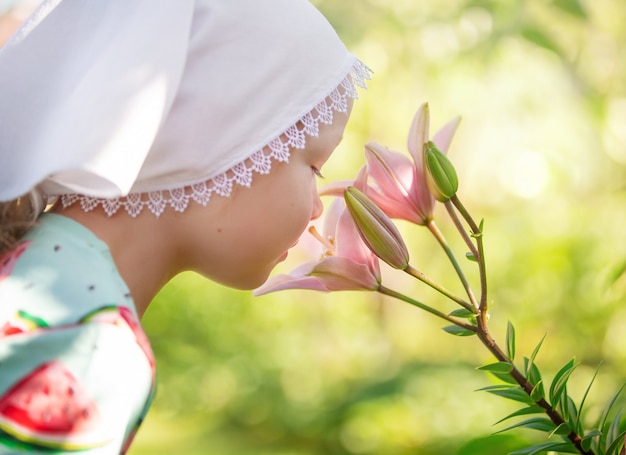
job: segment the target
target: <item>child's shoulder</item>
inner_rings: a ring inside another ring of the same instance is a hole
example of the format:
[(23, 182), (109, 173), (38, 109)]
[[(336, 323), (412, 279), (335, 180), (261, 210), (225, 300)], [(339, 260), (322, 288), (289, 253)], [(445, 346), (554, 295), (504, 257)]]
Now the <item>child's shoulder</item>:
[(52, 324), (62, 324), (72, 321), (82, 314), (86, 314), (94, 309), (109, 305), (134, 307), (127, 287), (119, 275), (106, 245), (87, 229), (74, 221), (59, 215), (45, 214), (21, 241), (0, 258), (0, 316), (19, 311), (25, 311), (47, 320)]

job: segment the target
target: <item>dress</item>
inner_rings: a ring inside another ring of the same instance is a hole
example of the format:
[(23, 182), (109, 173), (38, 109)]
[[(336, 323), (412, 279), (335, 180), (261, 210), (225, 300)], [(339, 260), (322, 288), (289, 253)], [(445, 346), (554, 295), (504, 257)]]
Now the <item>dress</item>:
[(36, 226), (15, 247), (0, 258), (0, 454), (52, 454), (117, 455), (126, 451), (151, 402), (155, 387), (155, 362), (149, 342), (140, 325), (129, 290), (117, 271), (107, 246), (82, 225), (60, 215), (43, 213)]

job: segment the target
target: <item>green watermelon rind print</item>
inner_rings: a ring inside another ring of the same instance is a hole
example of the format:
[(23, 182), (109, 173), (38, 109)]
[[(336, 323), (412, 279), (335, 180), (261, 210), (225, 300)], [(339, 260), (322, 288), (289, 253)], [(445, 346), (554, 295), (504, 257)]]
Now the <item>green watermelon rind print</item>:
[[(21, 452), (27, 453), (36, 451), (39, 453), (53, 454), (57, 454), (62, 453), (57, 449), (44, 447), (34, 444), (21, 441), (0, 429), (0, 453), (2, 453), (2, 449), (5, 448)], [(63, 452), (67, 453), (68, 449)]]
[[(47, 449), (77, 451), (91, 449), (103, 446), (111, 442), (111, 438), (104, 440), (94, 442), (92, 436), (72, 436), (70, 442), (65, 435), (56, 438), (51, 436), (39, 437), (20, 425), (13, 422), (9, 422), (0, 415), (0, 441), (3, 442), (2, 433), (16, 440), (12, 444), (21, 443)], [(85, 439), (83, 442), (79, 439)]]
[[(23, 448), (23, 444), (30, 446), (37, 446), (37, 448), (71, 451), (82, 451), (103, 446), (111, 442), (110, 438), (96, 443), (92, 442), (69, 441), (65, 439), (67, 437), (59, 437), (56, 441), (48, 435), (45, 440), (34, 435), (27, 429), (13, 422), (9, 422), (0, 416), (0, 442), (4, 442), (1, 432), (16, 440), (11, 443), (14, 445), (20, 444)], [(72, 438), (78, 439), (76, 436)]]
[(112, 304), (108, 304), (95, 309), (91, 311), (81, 318), (78, 322), (82, 324), (91, 322), (95, 319), (103, 314), (109, 314), (113, 315), (118, 313), (118, 305)]
[(28, 321), (33, 329), (42, 328), (49, 328), (49, 324), (43, 319), (39, 317), (32, 315), (27, 312), (22, 310), (17, 310), (17, 317), (18, 317), (25, 321)]

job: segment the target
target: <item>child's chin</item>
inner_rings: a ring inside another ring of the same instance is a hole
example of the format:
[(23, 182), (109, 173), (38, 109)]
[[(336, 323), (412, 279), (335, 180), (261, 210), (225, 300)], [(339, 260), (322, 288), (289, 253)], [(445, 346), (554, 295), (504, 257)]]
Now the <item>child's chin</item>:
[(260, 272), (253, 276), (249, 275), (244, 278), (231, 282), (226, 282), (220, 283), (232, 288), (240, 290), (253, 290), (259, 287), (266, 282), (269, 277), (271, 270), (262, 273)]

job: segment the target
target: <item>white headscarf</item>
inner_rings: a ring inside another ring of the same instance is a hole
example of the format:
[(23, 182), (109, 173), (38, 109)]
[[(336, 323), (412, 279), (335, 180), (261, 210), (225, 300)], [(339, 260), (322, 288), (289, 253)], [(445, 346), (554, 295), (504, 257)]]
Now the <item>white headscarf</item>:
[(307, 137), (317, 135), (319, 123), (331, 123), (334, 111), (346, 111), (347, 98), (356, 98), (356, 88), (369, 78), (369, 69), (348, 52), (327, 20), (306, 0), (46, 0), (0, 51), (0, 200), (10, 200), (36, 187), (47, 196), (61, 195), (65, 205), (79, 201), (86, 211), (101, 205), (109, 215), (124, 207), (133, 217), (146, 207), (158, 216), (168, 205), (182, 212), (191, 199), (206, 205), (212, 193), (228, 196), (234, 184), (250, 186), (254, 172), (268, 173), (273, 160), (287, 161), (291, 148), (303, 148)]

